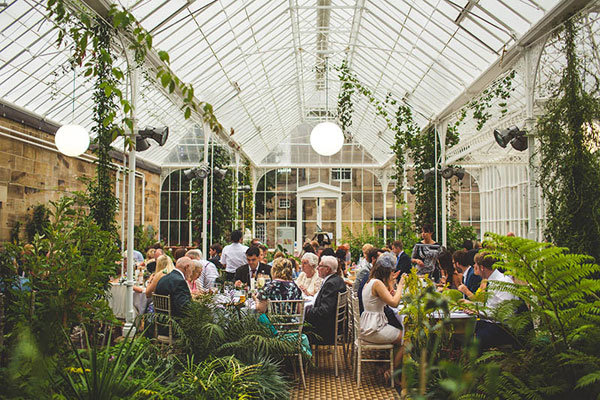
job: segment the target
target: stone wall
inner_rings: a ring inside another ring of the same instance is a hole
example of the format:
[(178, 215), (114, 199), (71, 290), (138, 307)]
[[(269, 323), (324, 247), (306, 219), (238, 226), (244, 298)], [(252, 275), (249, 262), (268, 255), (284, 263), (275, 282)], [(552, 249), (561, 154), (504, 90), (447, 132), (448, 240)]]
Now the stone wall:
[[(83, 155), (83, 159), (65, 156), (54, 149), (54, 136), (0, 116), (0, 242), (9, 240), (11, 229), (17, 221), (26, 222), (29, 208), (41, 203), (46, 204), (72, 192), (84, 190), (86, 185), (77, 178), (84, 176), (92, 179), (95, 175), (95, 166), (89, 156)], [(145, 176), (145, 202), (144, 225), (151, 225), (158, 230), (160, 180), (160, 175), (143, 169), (137, 170)], [(136, 210), (135, 225), (142, 224), (142, 177), (136, 177)], [(116, 223), (121, 224), (121, 215), (119, 210)], [(121, 183), (118, 198), (122, 197), (122, 181)], [(122, 161), (113, 160), (115, 164), (122, 165)], [(126, 210), (127, 205), (125, 204), (118, 209)], [(24, 229), (22, 228), (20, 237), (24, 238)], [(117, 174), (113, 173), (114, 182), (116, 182)], [(124, 175), (118, 173), (121, 181)], [(89, 150), (86, 155), (92, 155)]]

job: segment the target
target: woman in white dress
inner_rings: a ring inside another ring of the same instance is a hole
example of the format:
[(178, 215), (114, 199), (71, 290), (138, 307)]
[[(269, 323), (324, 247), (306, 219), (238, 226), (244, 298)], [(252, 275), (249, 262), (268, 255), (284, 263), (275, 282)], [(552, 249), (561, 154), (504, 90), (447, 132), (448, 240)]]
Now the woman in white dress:
[[(364, 311), (361, 315), (360, 322), (361, 338), (366, 341), (378, 344), (395, 344), (399, 345), (402, 343), (403, 333), (401, 330), (389, 324), (384, 311), (385, 304), (391, 307), (397, 307), (402, 297), (402, 288), (404, 284), (404, 275), (401, 280), (398, 287), (394, 288), (396, 284), (396, 256), (392, 253), (388, 252), (381, 255), (377, 260), (370, 274), (369, 280), (365, 285), (362, 292)], [(394, 360), (395, 365), (398, 366), (403, 358), (401, 349), (397, 353)]]

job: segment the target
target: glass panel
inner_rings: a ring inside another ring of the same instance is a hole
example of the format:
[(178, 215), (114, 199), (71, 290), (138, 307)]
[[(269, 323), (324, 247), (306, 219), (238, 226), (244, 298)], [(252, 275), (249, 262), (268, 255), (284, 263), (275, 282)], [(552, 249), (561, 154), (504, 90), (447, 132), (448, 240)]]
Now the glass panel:
[(170, 197), (169, 218), (171, 219), (179, 219), (180, 217), (180, 193), (170, 193)]
[(160, 198), (160, 219), (164, 219), (165, 220), (169, 218), (169, 193), (161, 193)]
[(175, 221), (176, 222), (170, 222), (169, 225), (169, 240), (168, 244), (171, 246), (179, 245), (180, 244), (179, 237), (179, 222)]

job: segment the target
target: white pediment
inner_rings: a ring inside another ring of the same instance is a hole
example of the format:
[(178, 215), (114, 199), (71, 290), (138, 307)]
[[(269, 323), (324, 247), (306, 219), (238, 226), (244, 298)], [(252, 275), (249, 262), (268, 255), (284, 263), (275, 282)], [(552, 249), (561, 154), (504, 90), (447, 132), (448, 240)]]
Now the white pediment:
[(302, 186), (297, 189), (297, 196), (302, 198), (319, 197), (324, 198), (322, 197), (339, 198), (342, 194), (341, 188), (319, 182), (303, 186)]

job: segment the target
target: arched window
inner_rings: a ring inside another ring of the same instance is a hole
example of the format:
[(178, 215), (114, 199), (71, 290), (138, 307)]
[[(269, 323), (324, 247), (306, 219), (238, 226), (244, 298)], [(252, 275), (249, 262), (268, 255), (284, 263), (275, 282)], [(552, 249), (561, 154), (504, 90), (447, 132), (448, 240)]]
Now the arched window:
[(191, 224), (192, 224), (190, 212), (191, 195), (190, 180), (183, 174), (182, 170), (176, 170), (167, 176), (162, 184), (160, 199), (160, 227), (159, 236), (162, 242), (168, 246), (187, 245), (191, 245)]

